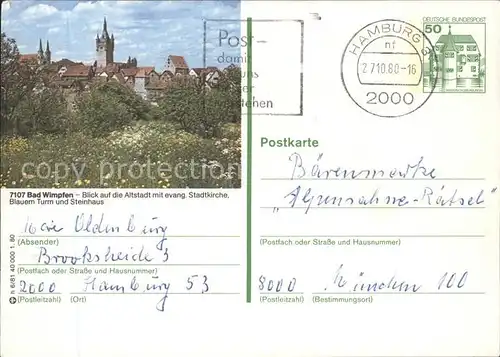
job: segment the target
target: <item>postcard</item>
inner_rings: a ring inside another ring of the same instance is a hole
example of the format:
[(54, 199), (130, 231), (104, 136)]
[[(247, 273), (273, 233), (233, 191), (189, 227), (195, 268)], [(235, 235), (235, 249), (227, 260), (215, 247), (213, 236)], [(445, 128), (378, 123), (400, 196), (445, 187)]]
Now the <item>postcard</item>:
[(459, 356), (498, 356), (500, 352), (500, 102), (500, 71), (500, 4), (495, 1), (90, 1), (74, 0), (52, 1), (12, 0), (2, 2), (1, 23), (0, 170), (1, 216), (0, 357), (190, 357)]

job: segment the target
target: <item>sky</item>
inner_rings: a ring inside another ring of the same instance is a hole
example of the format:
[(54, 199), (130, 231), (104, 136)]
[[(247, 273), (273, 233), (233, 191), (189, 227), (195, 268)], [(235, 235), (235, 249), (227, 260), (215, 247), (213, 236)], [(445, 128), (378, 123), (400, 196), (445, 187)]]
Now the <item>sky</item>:
[(114, 61), (119, 62), (126, 62), (129, 56), (138, 58), (138, 66), (153, 66), (158, 70), (164, 69), (168, 55), (177, 55), (184, 56), (190, 68), (203, 67), (204, 19), (213, 20), (237, 20), (235, 21), (208, 21), (206, 27), (206, 66), (226, 67), (229, 63), (220, 63), (219, 57), (224, 51), (224, 55), (239, 56), (240, 48), (228, 47), (227, 40), (219, 47), (219, 37), (241, 36), (240, 1), (209, 1), (205, 0), (193, 1), (180, 0), (172, 1), (91, 1), (75, 0), (67, 1), (13, 0), (2, 2), (1, 23), (1, 31), (15, 39), (21, 54), (37, 53), (40, 37), (45, 50), (45, 42), (49, 40), (53, 61), (65, 58), (86, 63), (93, 63), (96, 57), (95, 40), (97, 33), (102, 33), (103, 18), (107, 17), (108, 33), (115, 36), (115, 46)]

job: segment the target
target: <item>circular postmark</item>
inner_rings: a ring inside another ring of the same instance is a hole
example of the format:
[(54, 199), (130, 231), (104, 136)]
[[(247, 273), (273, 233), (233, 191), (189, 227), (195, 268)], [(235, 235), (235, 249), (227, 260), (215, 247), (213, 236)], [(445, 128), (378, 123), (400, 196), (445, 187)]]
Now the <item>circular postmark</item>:
[[(348, 43), (343, 53), (341, 63), (341, 77), (345, 90), (352, 100), (362, 109), (374, 115), (382, 117), (397, 117), (409, 114), (421, 107), (429, 98), (435, 88), (437, 80), (437, 66), (427, 67), (423, 63), (438, 63), (436, 54), (431, 43), (422, 31), (410, 24), (399, 20), (382, 20), (367, 25), (357, 32)], [(424, 78), (429, 83), (430, 91), (423, 91)], [(433, 61), (425, 60), (432, 56)]]

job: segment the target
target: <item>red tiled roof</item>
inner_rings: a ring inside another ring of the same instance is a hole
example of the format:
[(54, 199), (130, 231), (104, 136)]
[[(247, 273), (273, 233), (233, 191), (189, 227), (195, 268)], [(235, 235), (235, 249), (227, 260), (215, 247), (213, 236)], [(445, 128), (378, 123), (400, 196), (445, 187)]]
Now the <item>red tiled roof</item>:
[(154, 70), (154, 67), (138, 67), (139, 70), (138, 71), (135, 76), (135, 77), (140, 78), (145, 78), (150, 72)]
[(22, 62), (33, 61), (37, 61), (38, 59), (38, 55), (36, 54), (23, 54), (25, 55), (20, 55), (19, 60)]
[(64, 58), (60, 60), (55, 62), (57, 64), (63, 66), (68, 66), (78, 64), (82, 64), (83, 66), (83, 63), (78, 63), (68, 59)]
[(139, 70), (139, 68), (134, 67), (132, 68), (123, 68), (121, 71), (123, 75), (127, 77), (131, 76), (135, 76)]
[(173, 64), (177, 69), (187, 69), (189, 68), (183, 56), (170, 55), (169, 58)]
[(100, 73), (104, 72), (111, 73), (116, 73), (120, 71), (120, 65), (116, 63), (111, 63), (104, 67), (99, 67), (96, 69), (96, 73)]
[(91, 71), (91, 67), (82, 65), (75, 65), (73, 66), (69, 66), (66, 71), (62, 74), (62, 77), (83, 77), (83, 76), (87, 77)]

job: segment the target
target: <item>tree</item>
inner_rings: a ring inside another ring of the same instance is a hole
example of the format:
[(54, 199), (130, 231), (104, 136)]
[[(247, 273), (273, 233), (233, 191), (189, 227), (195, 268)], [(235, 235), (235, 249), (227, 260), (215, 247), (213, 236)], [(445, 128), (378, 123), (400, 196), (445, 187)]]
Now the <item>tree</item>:
[(12, 123), (9, 122), (8, 118), (10, 110), (10, 99), (13, 97), (12, 92), (16, 86), (15, 75), (17, 72), (19, 60), (19, 51), (14, 39), (7, 37), (6, 33), (2, 32), (1, 35), (1, 55), (0, 59), (1, 83), (1, 123), (0, 123), (2, 134), (8, 132), (13, 129), (17, 129), (18, 127), (17, 123), (12, 127)]
[(225, 93), (227, 101), (228, 111), (229, 120), (234, 123), (241, 123), (241, 111), (242, 75), (241, 68), (233, 65), (232, 65), (223, 70), (219, 80), (218, 89)]
[(123, 85), (116, 81), (110, 81), (102, 83), (96, 83), (91, 89), (92, 92), (98, 95), (115, 97), (118, 101), (128, 107), (136, 118), (136, 119), (141, 120), (150, 119), (147, 115), (150, 108), (148, 104), (144, 99), (131, 89), (127, 86)]
[(47, 71), (36, 63), (21, 63), (18, 49), (15, 40), (2, 33), (1, 38), (1, 88), (2, 93), (1, 100), (1, 135), (18, 135), (27, 136), (35, 132), (56, 132), (62, 130), (60, 118), (64, 117), (67, 113), (67, 107), (60, 89), (48, 87)]
[(104, 83), (97, 83), (91, 87), (89, 93), (84, 93), (75, 101), (77, 114), (83, 130), (84, 130), (95, 136), (103, 136), (115, 130), (139, 120), (150, 120), (150, 108), (146, 102), (139, 96), (128, 88), (116, 82), (106, 82)]
[(159, 109), (164, 119), (179, 124), (183, 130), (209, 138), (219, 136), (223, 125), (227, 123), (239, 123), (241, 119), (241, 72), (239, 67), (231, 67), (219, 73), (219, 82), (211, 87), (207, 85), (205, 79), (206, 73), (202, 73), (201, 78), (197, 79), (190, 76), (181, 76), (173, 78), (169, 88), (158, 101)]
[(161, 119), (178, 124), (180, 128), (188, 132), (197, 134), (204, 135), (205, 129), (202, 124), (201, 118), (203, 115), (203, 92), (194, 86), (188, 85), (184, 87), (179, 85), (170, 88), (159, 100), (159, 105), (158, 110), (161, 114)]

